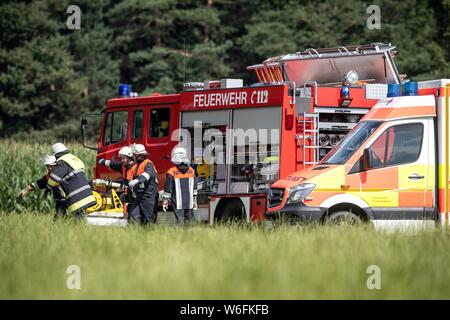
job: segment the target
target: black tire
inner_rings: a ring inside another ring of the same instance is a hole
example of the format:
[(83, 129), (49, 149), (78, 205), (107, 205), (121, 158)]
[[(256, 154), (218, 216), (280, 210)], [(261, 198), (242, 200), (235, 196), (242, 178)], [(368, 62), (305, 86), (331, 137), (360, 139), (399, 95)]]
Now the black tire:
[(358, 225), (363, 223), (363, 220), (357, 215), (356, 214), (346, 210), (341, 210), (343, 211), (338, 211), (331, 214), (326, 218), (326, 222), (330, 224), (338, 225), (347, 224), (354, 225)]
[(217, 216), (216, 221), (221, 222), (229, 222), (238, 221), (240, 222), (245, 221), (246, 218), (245, 211), (244, 207), (242, 203), (239, 199), (232, 199), (228, 201), (227, 201), (223, 207), (222, 209), (222, 213)]

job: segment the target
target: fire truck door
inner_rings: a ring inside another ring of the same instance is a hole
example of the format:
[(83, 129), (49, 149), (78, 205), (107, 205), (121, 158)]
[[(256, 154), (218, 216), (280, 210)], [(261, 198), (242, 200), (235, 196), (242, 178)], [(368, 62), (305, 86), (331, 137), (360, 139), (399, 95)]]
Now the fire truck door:
[(175, 122), (177, 117), (173, 114), (175, 109), (167, 106), (151, 106), (149, 111), (148, 130), (146, 137), (146, 144), (147, 149), (150, 154), (150, 158), (154, 164), (158, 173), (158, 186), (159, 190), (163, 189), (164, 187), (166, 173), (171, 166), (170, 157), (172, 148), (176, 145), (177, 141), (171, 141), (171, 133), (178, 124)]
[(371, 207), (376, 219), (423, 219), (425, 203), (428, 186), (428, 170), (429, 158), (427, 146), (429, 121), (425, 120), (403, 120), (391, 122), (369, 147), (370, 163), (370, 168), (360, 172), (361, 196)]

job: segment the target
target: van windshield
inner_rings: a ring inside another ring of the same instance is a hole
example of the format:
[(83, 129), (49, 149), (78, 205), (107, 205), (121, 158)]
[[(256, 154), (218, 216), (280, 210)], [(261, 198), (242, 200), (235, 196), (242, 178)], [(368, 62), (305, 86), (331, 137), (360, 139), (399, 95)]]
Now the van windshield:
[(354, 153), (382, 123), (381, 121), (363, 121), (353, 128), (343, 140), (322, 160), (321, 164), (344, 164)]

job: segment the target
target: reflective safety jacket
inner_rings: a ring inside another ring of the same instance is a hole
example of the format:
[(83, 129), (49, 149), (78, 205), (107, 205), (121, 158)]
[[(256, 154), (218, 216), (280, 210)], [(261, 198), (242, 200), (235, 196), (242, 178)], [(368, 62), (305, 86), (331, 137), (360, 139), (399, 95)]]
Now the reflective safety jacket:
[(54, 198), (54, 199), (58, 200), (62, 200), (64, 197), (63, 198), (63, 193), (60, 186), (54, 187), (50, 187), (48, 184), (49, 174), (46, 175), (32, 183), (31, 182), (31, 186), (35, 189), (33, 190), (40, 189), (42, 190), (45, 189), (47, 193), (47, 191), (51, 191)]
[(186, 169), (178, 166), (174, 166), (168, 170), (166, 177), (164, 192), (164, 198), (170, 198), (174, 209), (193, 209), (193, 197), (197, 195), (197, 187), (195, 174), (195, 170), (190, 166)]
[(106, 160), (105, 165), (109, 167), (111, 169), (121, 173), (124, 181), (125, 183), (128, 182), (133, 179), (133, 171), (131, 168), (134, 166), (129, 167), (125, 166), (121, 161), (111, 160)]
[(73, 154), (68, 153), (58, 158), (54, 166), (52, 171), (49, 176), (48, 185), (52, 187), (60, 186), (63, 192), (67, 205), (67, 212), (71, 213), (77, 210), (84, 209), (96, 204), (96, 200), (94, 197), (90, 186), (85, 175), (85, 168), (83, 162)]
[(136, 179), (140, 182), (133, 188), (133, 193), (137, 194), (137, 196), (143, 196), (145, 195), (154, 196), (158, 195), (158, 187), (157, 172), (152, 161), (148, 159), (135, 163), (129, 170), (132, 174), (132, 178), (127, 181)]

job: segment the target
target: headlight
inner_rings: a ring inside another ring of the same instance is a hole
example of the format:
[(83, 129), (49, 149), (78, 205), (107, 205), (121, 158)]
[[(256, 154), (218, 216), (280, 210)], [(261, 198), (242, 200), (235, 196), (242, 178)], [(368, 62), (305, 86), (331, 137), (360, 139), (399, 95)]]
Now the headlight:
[(291, 203), (295, 203), (303, 201), (313, 190), (315, 188), (315, 184), (307, 183), (303, 184), (301, 184), (297, 186), (292, 188), (289, 190), (289, 194), (287, 200), (287, 204)]

